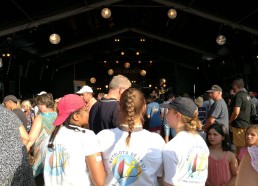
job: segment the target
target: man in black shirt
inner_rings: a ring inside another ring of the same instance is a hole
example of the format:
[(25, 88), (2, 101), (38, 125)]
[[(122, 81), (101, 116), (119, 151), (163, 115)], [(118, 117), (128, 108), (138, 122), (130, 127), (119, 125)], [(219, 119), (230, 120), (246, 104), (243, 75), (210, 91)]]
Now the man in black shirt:
[(102, 130), (105, 129), (114, 128), (119, 126), (120, 124), (118, 120), (119, 108), (119, 101), (122, 93), (131, 86), (131, 83), (127, 77), (120, 75), (118, 75), (113, 77), (113, 78), (109, 84), (109, 91), (107, 95), (93, 105), (90, 111), (89, 118), (89, 129), (93, 130), (96, 134)]
[(233, 134), (233, 142), (236, 147), (237, 155), (238, 155), (241, 148), (246, 146), (245, 145), (245, 133), (246, 129), (250, 124), (251, 101), (251, 99), (247, 92), (244, 89), (244, 83), (243, 79), (235, 79), (233, 82), (233, 89), (236, 94), (233, 98), (231, 104), (231, 112), (232, 110), (231, 116), (229, 122), (230, 127)]

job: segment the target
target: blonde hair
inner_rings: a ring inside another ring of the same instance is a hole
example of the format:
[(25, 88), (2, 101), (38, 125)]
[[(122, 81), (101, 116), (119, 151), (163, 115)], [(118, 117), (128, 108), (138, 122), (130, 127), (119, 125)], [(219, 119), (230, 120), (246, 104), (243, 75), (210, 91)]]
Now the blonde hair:
[(120, 100), (120, 118), (119, 118), (121, 123), (129, 125), (128, 126), (128, 135), (126, 139), (126, 145), (129, 146), (131, 135), (134, 130), (135, 123), (134, 122), (135, 118), (140, 117), (142, 121), (141, 121), (143, 125), (143, 121), (144, 123), (143, 117), (145, 110), (144, 110), (146, 103), (144, 96), (140, 91), (134, 88), (129, 88), (122, 93)]
[(24, 100), (21, 105), (24, 106), (28, 106), (26, 107), (31, 108), (32, 107), (30, 101), (28, 100)]
[[(192, 133), (196, 133), (196, 131), (201, 129), (202, 128), (202, 124), (200, 120), (198, 118), (198, 110), (195, 110), (193, 116), (194, 117), (189, 117), (182, 114), (181, 115), (181, 121), (184, 125), (185, 123), (185, 130)], [(178, 111), (174, 110), (175, 113), (178, 113)]]

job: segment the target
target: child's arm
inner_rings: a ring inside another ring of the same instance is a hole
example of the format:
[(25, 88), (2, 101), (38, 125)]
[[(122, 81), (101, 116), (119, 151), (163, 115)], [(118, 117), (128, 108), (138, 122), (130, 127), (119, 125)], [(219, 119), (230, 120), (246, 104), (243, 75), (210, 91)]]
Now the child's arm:
[(221, 186), (235, 186), (236, 179), (237, 175), (238, 167), (238, 162), (235, 156), (232, 152), (229, 152), (229, 157), (228, 155), (229, 161), (230, 171), (232, 176), (230, 180), (225, 184)]
[(256, 171), (254, 169), (251, 164), (251, 158), (248, 152), (246, 152), (242, 160), (239, 167), (239, 171), (236, 182), (236, 186), (241, 186), (245, 185), (252, 186), (257, 186), (258, 180), (258, 175)]

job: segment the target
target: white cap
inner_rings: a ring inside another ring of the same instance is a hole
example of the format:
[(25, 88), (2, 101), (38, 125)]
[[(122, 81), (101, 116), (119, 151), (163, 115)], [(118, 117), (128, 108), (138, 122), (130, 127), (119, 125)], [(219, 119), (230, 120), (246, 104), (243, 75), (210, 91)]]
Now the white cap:
[(91, 87), (87, 86), (83, 86), (78, 92), (75, 93), (80, 94), (81, 94), (85, 92), (92, 93), (93, 93), (93, 91)]
[(39, 96), (45, 94), (47, 94), (47, 92), (43, 91), (41, 91), (41, 92), (37, 94)]

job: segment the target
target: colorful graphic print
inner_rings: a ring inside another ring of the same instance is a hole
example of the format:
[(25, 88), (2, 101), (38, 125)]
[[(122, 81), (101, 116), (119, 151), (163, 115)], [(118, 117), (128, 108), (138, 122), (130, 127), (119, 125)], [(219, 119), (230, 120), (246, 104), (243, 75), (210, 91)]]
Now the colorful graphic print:
[(112, 170), (114, 177), (117, 181), (114, 185), (126, 186), (131, 184), (135, 182), (140, 176), (144, 168), (145, 168), (140, 159), (135, 157), (128, 154), (122, 154), (124, 155), (119, 155), (113, 159), (112, 164)]
[(178, 178), (183, 182), (188, 183), (192, 183), (199, 184), (205, 182), (205, 181), (207, 177), (208, 159), (209, 153), (204, 151), (202, 146), (193, 146), (191, 150), (188, 153), (188, 155), (186, 161), (187, 165), (187, 169), (182, 171), (186, 173), (180, 177), (182, 178)]
[(69, 155), (68, 154), (65, 150), (65, 148), (60, 145), (57, 145), (54, 150), (48, 149), (48, 151), (46, 154), (45, 168), (45, 172), (49, 173), (52, 176), (60, 176), (64, 171), (68, 164)]

